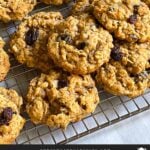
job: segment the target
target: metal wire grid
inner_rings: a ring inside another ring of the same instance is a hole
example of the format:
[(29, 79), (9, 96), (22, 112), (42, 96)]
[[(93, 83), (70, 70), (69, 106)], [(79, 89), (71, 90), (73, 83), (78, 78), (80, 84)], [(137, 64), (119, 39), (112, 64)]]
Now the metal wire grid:
[[(100, 89), (99, 93), (101, 100), (101, 104), (96, 108), (95, 112), (86, 117), (80, 122), (70, 124), (65, 131), (58, 128), (50, 128), (45, 125), (34, 125), (30, 120), (26, 114), (23, 114), (27, 121), (25, 126), (18, 138), (15, 140), (14, 144), (65, 144), (69, 142), (77, 139), (84, 136), (108, 126), (139, 113), (146, 110), (150, 109), (150, 90), (148, 89), (145, 94), (141, 96), (134, 99), (131, 99), (127, 97), (120, 97), (112, 95)], [(33, 69), (27, 67), (18, 63), (10, 53), (11, 68), (6, 79), (2, 82), (0, 82), (0, 86), (8, 88), (14, 89), (21, 95), (25, 98), (30, 80), (39, 74), (39, 72)], [(12, 34), (16, 30), (18, 23), (16, 22), (12, 22), (8, 25), (0, 23), (0, 34), (5, 40), (7, 42)], [(47, 10), (57, 10), (48, 6), (49, 7), (37, 9), (34, 11)], [(61, 10), (65, 15), (69, 7), (66, 7)], [(8, 49), (7, 45), (5, 49)]]

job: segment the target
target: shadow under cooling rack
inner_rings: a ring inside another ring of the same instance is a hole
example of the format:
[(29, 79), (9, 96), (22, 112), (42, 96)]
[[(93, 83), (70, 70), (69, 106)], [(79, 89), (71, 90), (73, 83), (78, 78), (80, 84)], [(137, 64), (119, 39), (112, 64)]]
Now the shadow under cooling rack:
[[(99, 90), (99, 94), (101, 99), (101, 104), (96, 108), (95, 112), (86, 117), (80, 122), (70, 124), (65, 131), (58, 128), (50, 128), (44, 125), (34, 125), (30, 120), (26, 114), (24, 114), (27, 120), (26, 124), (23, 130), (19, 136), (13, 144), (64, 144), (77, 139), (84, 136), (108, 126), (139, 113), (146, 110), (150, 108), (150, 90), (148, 89), (145, 94), (141, 96), (134, 99), (130, 99), (127, 97), (119, 97), (109, 94), (103, 90)], [(14, 89), (21, 95), (25, 98), (30, 80), (39, 74), (36, 70), (32, 69), (20, 64), (10, 55), (10, 60), (12, 66), (8, 75), (5, 81), (0, 82), (0, 86)], [(13, 22), (6, 24), (8, 25), (0, 23), (0, 34), (5, 40), (7, 42), (19, 23)], [(49, 7), (41, 6), (33, 12), (41, 11), (41, 10), (45, 11), (54, 10), (60, 10), (65, 16), (68, 10), (68, 6), (66, 7)]]

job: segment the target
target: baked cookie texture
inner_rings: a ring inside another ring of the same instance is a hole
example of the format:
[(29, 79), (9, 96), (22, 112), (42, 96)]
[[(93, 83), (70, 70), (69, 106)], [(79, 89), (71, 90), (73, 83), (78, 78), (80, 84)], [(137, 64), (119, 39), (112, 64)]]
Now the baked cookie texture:
[(144, 71), (149, 68), (150, 68), (150, 44), (149, 42), (145, 43), (127, 43), (123, 41), (114, 41), (114, 47), (112, 49), (111, 54), (111, 58), (115, 61), (117, 61), (121, 63), (130, 73), (134, 74), (138, 74)]
[(93, 80), (90, 75), (79, 76), (75, 75), (70, 75), (69, 73), (53, 70), (48, 75), (44, 74), (43, 74), (39, 77), (37, 77), (31, 81), (29, 88), (29, 90), (27, 96), (27, 111), (33, 122), (37, 124), (42, 123), (46, 124), (51, 127), (57, 127), (66, 128), (69, 123), (78, 121), (90, 113), (92, 113), (95, 109), (99, 102), (99, 99), (98, 92), (95, 86), (95, 82)]
[(144, 2), (150, 7), (150, 0), (141, 0)]
[(73, 6), (72, 10), (72, 14), (75, 15), (81, 15), (83, 13), (92, 13), (93, 11), (92, 3), (93, 4), (96, 0), (77, 0)]
[(111, 49), (113, 46), (112, 42), (113, 40), (111, 35), (105, 30), (101, 27), (99, 27), (99, 26), (91, 16), (87, 14), (83, 14), (79, 16), (71, 16), (67, 18), (67, 19), (56, 26), (56, 31), (50, 34), (48, 42), (48, 53), (50, 57), (58, 66), (71, 73), (78, 74), (82, 74), (80, 75), (87, 74), (93, 72), (100, 67), (100, 66), (109, 61)]
[(113, 33), (116, 38), (130, 42), (145, 42), (150, 41), (150, 10), (147, 5), (139, 0), (100, 0), (102, 1), (97, 0), (93, 5), (94, 5), (94, 10), (93, 12), (98, 21), (108, 30), (112, 33)]
[(38, 13), (25, 19), (19, 26), (17, 31), (16, 32), (12, 37), (10, 43), (10, 51), (14, 54), (16, 58), (20, 63), (25, 64), (29, 67), (33, 67), (39, 69), (44, 72), (48, 72), (49, 70), (55, 66), (52, 60), (48, 57), (47, 52), (47, 44), (48, 36), (52, 30), (54, 30), (55, 25), (61, 21), (62, 21), (63, 17), (62, 17), (61, 13), (57, 12), (42, 12)]
[(0, 0), (0, 20), (6, 22), (13, 20), (22, 20), (31, 10), (32, 12), (32, 10), (36, 4), (36, 0)]
[(16, 139), (23, 127), (25, 122), (25, 120), (20, 114), (20, 108), (23, 102), (21, 97), (13, 90), (8, 90), (4, 88), (0, 87), (0, 134), (0, 144), (10, 144)]
[(110, 93), (119, 96), (127, 96), (132, 98), (135, 97), (139, 96), (144, 93), (147, 88), (148, 88), (149, 84), (150, 75), (145, 71), (139, 74), (134, 75), (128, 72), (125, 67), (118, 62), (111, 60), (110, 62), (106, 64), (98, 70), (96, 77), (97, 83), (103, 86), (104, 89)]
[(47, 4), (59, 5), (69, 2), (71, 0), (40, 0), (43, 2)]
[(9, 56), (7, 54), (4, 50), (3, 48), (5, 43), (0, 36), (0, 81), (4, 80), (4, 79), (6, 76), (10, 68)]

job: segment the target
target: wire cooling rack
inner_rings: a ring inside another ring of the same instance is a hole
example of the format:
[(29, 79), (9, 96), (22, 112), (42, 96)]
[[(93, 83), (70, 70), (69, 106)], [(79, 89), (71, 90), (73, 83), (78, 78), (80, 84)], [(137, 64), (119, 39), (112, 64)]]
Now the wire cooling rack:
[[(50, 128), (45, 125), (34, 125), (30, 120), (26, 114), (23, 114), (27, 121), (25, 126), (18, 138), (15, 140), (14, 144), (65, 144), (72, 141), (96, 131), (120, 121), (130, 117), (143, 111), (150, 109), (150, 90), (148, 89), (145, 94), (141, 96), (134, 99), (130, 99), (127, 97), (120, 97), (112, 95), (102, 90), (99, 90), (99, 94), (101, 99), (101, 104), (96, 108), (95, 112), (86, 117), (80, 122), (70, 124), (65, 131), (58, 128)], [(14, 89), (21, 95), (25, 98), (30, 80), (39, 74), (36, 70), (32, 69), (20, 64), (15, 60), (13, 56), (10, 55), (11, 67), (10, 71), (6, 79), (2, 82), (0, 82), (0, 86), (8, 88)], [(13, 22), (6, 24), (0, 23), (0, 36), (7, 42), (12, 34), (16, 29), (19, 22)], [(42, 10), (46, 11), (55, 10), (60, 10), (64, 15), (68, 12), (68, 8), (70, 8), (70, 5), (64, 7), (64, 6), (59, 7), (43, 6), (40, 5), (34, 12), (34, 13)], [(8, 47), (6, 43), (6, 50)]]

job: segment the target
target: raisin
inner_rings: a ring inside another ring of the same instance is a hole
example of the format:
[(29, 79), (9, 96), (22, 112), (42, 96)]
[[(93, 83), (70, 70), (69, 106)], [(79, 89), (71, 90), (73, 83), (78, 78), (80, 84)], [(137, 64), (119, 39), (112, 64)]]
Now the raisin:
[(135, 15), (138, 14), (139, 5), (135, 5), (134, 8), (134, 13)]
[(97, 28), (100, 27), (100, 23), (96, 18), (95, 23), (95, 24)]
[(91, 76), (94, 80), (96, 78), (97, 72), (92, 72), (91, 75)]
[(137, 15), (134, 14), (133, 16), (132, 14), (128, 20), (129, 23), (134, 24), (136, 23), (137, 19)]
[(87, 106), (85, 105), (81, 105), (82, 109), (86, 110), (87, 108)]
[(114, 49), (113, 47), (111, 53), (111, 58), (115, 60), (116, 61), (120, 61), (122, 59), (123, 55), (123, 54), (120, 50), (120, 48), (117, 44), (115, 47), (114, 45)]
[(25, 38), (26, 44), (30, 45), (30, 46), (34, 44), (36, 41), (39, 35), (39, 30), (36, 28), (30, 28), (26, 34)]
[(85, 42), (82, 42), (77, 45), (77, 49), (82, 50), (85, 48), (86, 44)]
[(79, 96), (76, 100), (76, 102), (80, 105), (81, 104), (81, 100)]
[(13, 114), (13, 112), (11, 108), (9, 107), (8, 107), (4, 109), (0, 116), (0, 125), (5, 125), (9, 124), (10, 120), (11, 121)]
[(68, 84), (67, 80), (59, 80), (58, 85), (58, 89), (60, 89), (66, 87)]
[(65, 41), (67, 44), (71, 44), (72, 43), (72, 39), (71, 36), (70, 36), (66, 34), (63, 34), (58, 37), (58, 42), (63, 41)]
[(130, 76), (130, 77), (134, 78), (136, 75), (131, 73)]
[(134, 80), (136, 83), (141, 82), (142, 82), (147, 79), (148, 79), (149, 75), (147, 71), (144, 71), (144, 72), (137, 74), (133, 74), (129, 75), (133, 78), (134, 78)]

